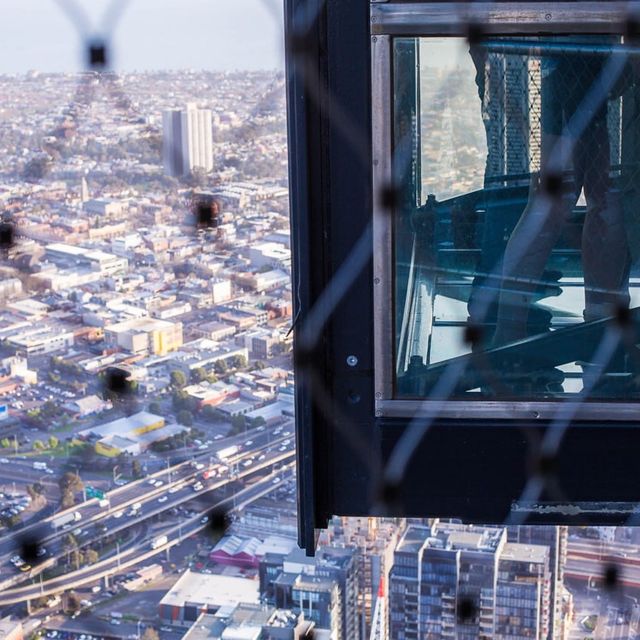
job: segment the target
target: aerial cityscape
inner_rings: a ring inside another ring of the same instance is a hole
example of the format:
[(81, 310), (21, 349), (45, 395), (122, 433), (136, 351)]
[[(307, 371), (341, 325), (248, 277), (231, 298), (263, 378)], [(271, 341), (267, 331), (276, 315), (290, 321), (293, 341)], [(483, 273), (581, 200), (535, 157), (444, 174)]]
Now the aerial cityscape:
[[(325, 639), (338, 640), (445, 638), (634, 638), (640, 634), (640, 536), (636, 529), (604, 527), (483, 526), (436, 519), (335, 517), (319, 538), (316, 557), (308, 557), (297, 546), (291, 267), (288, 199), (285, 82), (281, 72), (186, 72), (0, 75), (0, 211), (0, 618), (0, 639), (44, 637), (54, 640), (141, 639)], [(454, 190), (476, 188), (483, 165), (482, 130), (464, 140), (465, 178)], [(424, 160), (451, 170), (451, 146)], [(445, 141), (451, 110), (445, 103), (436, 127)], [(476, 104), (458, 118), (479, 118)]]

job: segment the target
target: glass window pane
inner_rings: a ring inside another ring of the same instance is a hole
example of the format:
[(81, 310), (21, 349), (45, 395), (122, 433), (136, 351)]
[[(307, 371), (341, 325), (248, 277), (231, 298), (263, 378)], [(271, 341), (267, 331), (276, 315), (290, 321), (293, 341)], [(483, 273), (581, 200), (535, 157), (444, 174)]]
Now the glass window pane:
[(603, 350), (606, 362), (597, 355), (613, 319), (639, 303), (636, 171), (638, 123), (635, 52), (624, 46), (616, 36), (591, 36), (499, 37), (470, 46), (461, 38), (395, 39), (394, 44), (394, 173), (401, 194), (394, 219), (396, 397), (433, 397), (434, 386), (452, 361), (457, 368), (457, 384), (445, 394), (469, 399), (553, 399), (579, 394), (588, 375), (604, 365), (591, 398), (635, 398), (635, 338)]

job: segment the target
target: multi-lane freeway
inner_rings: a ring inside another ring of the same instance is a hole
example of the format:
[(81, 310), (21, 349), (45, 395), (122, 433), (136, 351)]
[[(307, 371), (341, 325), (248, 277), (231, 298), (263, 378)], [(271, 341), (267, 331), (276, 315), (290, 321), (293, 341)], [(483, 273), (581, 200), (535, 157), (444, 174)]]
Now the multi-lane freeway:
[[(290, 438), (265, 431), (251, 436), (244, 450), (222, 461), (214, 461), (211, 451), (198, 452), (191, 461), (175, 464), (135, 482), (114, 489), (106, 494), (107, 504), (91, 499), (21, 530), (22, 536), (34, 536), (47, 550), (46, 558), (26, 572), (18, 572), (9, 560), (17, 551), (15, 536), (10, 534), (0, 537), (0, 605), (5, 605), (88, 583), (128, 567), (165, 550), (204, 527), (203, 517), (216, 505), (224, 507), (253, 500), (272, 491), (289, 478), (294, 462), (293, 444)], [(134, 530), (133, 538), (120, 549), (103, 558), (96, 564), (51, 580), (40, 580), (34, 585), (18, 587), (20, 583), (37, 576), (67, 553), (63, 543), (66, 534), (74, 533), (80, 547), (93, 543), (101, 535), (112, 535), (126, 529)], [(51, 521), (68, 512), (77, 512), (80, 518), (63, 528), (54, 528)], [(150, 549), (150, 540), (166, 534), (169, 542), (154, 549)], [(192, 517), (176, 519), (176, 508), (189, 505)], [(231, 488), (232, 495), (223, 499), (210, 492)], [(255, 484), (243, 489), (243, 481), (252, 477), (260, 480)], [(205, 470), (211, 476), (206, 480), (202, 479)], [(101, 534), (97, 525), (105, 525)], [(158, 524), (156, 516), (164, 516)]]
[(564, 570), (565, 577), (587, 582), (590, 587), (597, 585), (602, 586), (605, 579), (605, 574), (608, 568), (615, 567), (616, 582), (619, 586), (636, 589), (640, 589), (640, 555), (637, 545), (626, 544), (618, 541), (610, 543), (604, 541), (581, 538), (569, 539), (567, 554), (567, 559)]

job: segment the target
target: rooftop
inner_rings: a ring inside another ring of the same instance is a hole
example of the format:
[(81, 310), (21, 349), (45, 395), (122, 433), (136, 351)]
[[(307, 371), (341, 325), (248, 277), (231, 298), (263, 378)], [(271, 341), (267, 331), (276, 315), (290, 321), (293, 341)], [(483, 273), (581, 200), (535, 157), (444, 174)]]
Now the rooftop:
[(542, 564), (546, 562), (549, 554), (549, 548), (544, 545), (532, 545), (517, 543), (506, 543), (502, 551), (500, 558), (502, 560), (508, 560), (531, 563)]
[(182, 607), (186, 602), (201, 604), (210, 607), (218, 607), (240, 603), (257, 604), (259, 600), (259, 583), (254, 580), (223, 575), (205, 574), (197, 573), (187, 570), (161, 600), (161, 605)]

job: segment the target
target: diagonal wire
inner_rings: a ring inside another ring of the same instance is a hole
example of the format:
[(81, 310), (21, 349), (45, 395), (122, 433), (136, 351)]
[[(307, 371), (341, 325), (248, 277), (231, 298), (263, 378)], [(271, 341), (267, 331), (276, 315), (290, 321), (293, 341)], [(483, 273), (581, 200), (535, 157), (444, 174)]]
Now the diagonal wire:
[[(553, 420), (548, 427), (540, 447), (540, 455), (551, 458), (557, 454), (563, 439), (577, 413), (588, 398), (607, 367), (620, 342), (620, 332), (617, 326), (611, 324), (605, 332), (594, 354), (593, 368), (585, 370), (583, 388), (577, 398), (561, 403)], [(545, 487), (545, 482), (542, 476), (536, 472), (530, 479), (517, 502), (524, 505), (530, 504), (539, 499)], [(526, 510), (516, 512), (512, 511), (505, 524), (514, 525), (523, 524), (527, 517)]]

